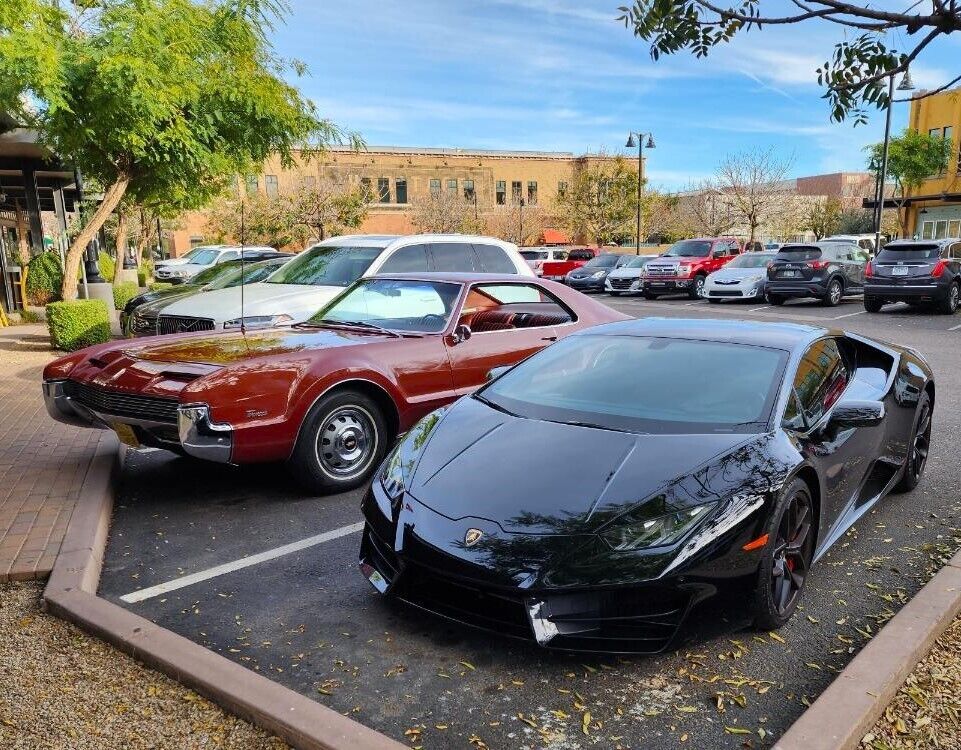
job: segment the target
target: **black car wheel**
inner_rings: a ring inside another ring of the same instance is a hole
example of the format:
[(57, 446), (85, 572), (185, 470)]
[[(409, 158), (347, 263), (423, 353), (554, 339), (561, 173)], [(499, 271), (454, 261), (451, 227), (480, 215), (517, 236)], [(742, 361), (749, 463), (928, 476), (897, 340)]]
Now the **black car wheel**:
[(961, 284), (956, 282), (951, 285), (945, 298), (939, 304), (939, 312), (950, 315), (955, 313), (961, 305)]
[(917, 420), (910, 445), (910, 453), (907, 459), (903, 475), (894, 489), (895, 492), (907, 492), (913, 490), (920, 481), (926, 465), (930, 444), (932, 413), (930, 399), (927, 393), (923, 393), (919, 401), (917, 412)]
[(775, 294), (769, 293), (767, 295), (767, 300), (771, 305), (778, 306), (785, 304), (785, 298)]
[(754, 606), (754, 625), (760, 630), (773, 630), (782, 626), (792, 617), (802, 593), (813, 555), (815, 532), (813, 507), (809, 489), (806, 483), (796, 479), (782, 496), (772, 514), (768, 528), (768, 541), (759, 567)]
[(611, 290), (613, 291), (609, 291), (609, 293), (611, 296), (618, 297), (622, 294), (621, 293), (620, 291), (615, 291)]
[(644, 292), (643, 293), (643, 297), (648, 300), (653, 301), (658, 299), (658, 295), (646, 291)]
[(843, 284), (840, 279), (834, 278), (829, 283), (825, 294), (822, 300), (822, 304), (831, 307), (836, 306), (841, 302), (843, 295)]
[(717, 298), (708, 298), (709, 303), (714, 304), (718, 304), (722, 301), (721, 300)]
[(706, 276), (702, 274), (698, 274), (694, 278), (688, 293), (691, 299), (701, 299), (703, 294), (704, 285), (705, 285)]
[(881, 311), (884, 303), (880, 298), (865, 296), (863, 302), (865, 310), (870, 313), (877, 313)]
[(304, 487), (320, 494), (329, 494), (350, 490), (364, 483), (383, 457), (387, 446), (386, 423), (378, 405), (367, 396), (354, 390), (340, 390), (323, 397), (312, 407), (301, 428), (297, 443), (288, 462), (291, 471)]

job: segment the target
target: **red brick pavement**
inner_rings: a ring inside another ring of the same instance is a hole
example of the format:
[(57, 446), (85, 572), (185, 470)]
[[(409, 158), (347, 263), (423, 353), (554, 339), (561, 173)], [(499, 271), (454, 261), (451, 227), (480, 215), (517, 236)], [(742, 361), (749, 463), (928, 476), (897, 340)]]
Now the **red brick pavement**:
[(40, 387), (42, 367), (57, 355), (50, 348), (45, 325), (0, 328), (0, 581), (46, 577), (53, 566), (83, 481), (100, 440), (107, 436), (104, 431), (71, 427), (53, 421), (45, 412)]

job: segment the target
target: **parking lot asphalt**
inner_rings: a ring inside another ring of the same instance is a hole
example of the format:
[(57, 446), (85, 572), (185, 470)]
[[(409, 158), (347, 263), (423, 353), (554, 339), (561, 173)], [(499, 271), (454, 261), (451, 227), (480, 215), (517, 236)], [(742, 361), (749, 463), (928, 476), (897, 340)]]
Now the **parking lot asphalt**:
[(278, 466), (236, 468), (196, 462), (159, 451), (131, 455), (124, 469), (101, 582), (100, 595), (412, 746), (496, 748), (679, 748), (769, 747), (859, 649), (961, 543), (961, 478), (956, 449), (961, 432), (961, 315), (950, 317), (894, 306), (877, 315), (865, 314), (859, 300), (831, 309), (800, 301), (776, 308), (760, 304), (711, 304), (680, 299), (645, 300), (601, 295), (597, 298), (634, 316), (709, 317), (784, 320), (839, 327), (913, 346), (926, 355), (934, 368), (938, 390), (931, 454), (923, 483), (909, 495), (891, 495), (857, 524), (814, 569), (798, 615), (777, 634), (758, 633), (703, 611), (676, 650), (652, 657), (603, 657), (546, 653), (528, 644), (485, 635), (382, 600), (356, 570), (360, 491), (329, 497), (305, 497)]

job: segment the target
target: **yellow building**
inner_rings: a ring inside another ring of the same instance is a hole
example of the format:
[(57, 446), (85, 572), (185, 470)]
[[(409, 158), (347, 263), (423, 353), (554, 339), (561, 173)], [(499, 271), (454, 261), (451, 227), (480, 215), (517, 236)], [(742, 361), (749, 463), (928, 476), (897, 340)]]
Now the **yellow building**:
[[(944, 173), (927, 179), (919, 189), (908, 192), (905, 222), (905, 235), (927, 239), (937, 239), (947, 237), (961, 237), (961, 88), (955, 88), (926, 98), (912, 101), (909, 126), (916, 131), (944, 137), (952, 141), (952, 155)], [(885, 205), (891, 205), (890, 199)]]
[[(478, 215), (494, 210), (498, 206), (537, 205), (544, 214), (553, 216), (557, 196), (571, 184), (575, 171), (596, 160), (617, 158), (593, 155), (577, 156), (569, 152), (479, 150), (435, 148), (372, 146), (362, 152), (340, 147), (333, 147), (318, 158), (306, 161), (299, 159), (295, 169), (285, 170), (278, 159), (267, 160), (260, 174), (247, 175), (241, 181), (243, 191), (274, 195), (293, 190), (318, 180), (329, 179), (365, 187), (371, 197), (370, 212), (357, 233), (408, 234), (417, 231), (411, 222), (412, 202), (433, 192), (447, 191), (475, 203)], [(209, 242), (212, 236), (204, 212), (194, 212), (184, 216), (172, 238), (171, 249), (176, 256), (193, 246)], [(636, 163), (627, 157), (628, 166)]]

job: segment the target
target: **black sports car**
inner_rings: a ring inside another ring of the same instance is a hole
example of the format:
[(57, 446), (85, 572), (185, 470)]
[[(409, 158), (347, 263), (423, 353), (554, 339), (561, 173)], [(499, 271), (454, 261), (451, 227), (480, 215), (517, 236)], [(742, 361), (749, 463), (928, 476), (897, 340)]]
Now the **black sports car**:
[(919, 353), (839, 331), (800, 325), (648, 318), (605, 325), (571, 335), (491, 380), (482, 390), (428, 416), (405, 435), (383, 464), (362, 504), (366, 522), (360, 555), (360, 569), (377, 590), (448, 618), (557, 649), (617, 652), (654, 652), (669, 647), (692, 611), (706, 600), (733, 605), (763, 630), (781, 627), (793, 614), (811, 565), (866, 511), (891, 491), (909, 491), (919, 482), (927, 458), (935, 393), (931, 370)]

